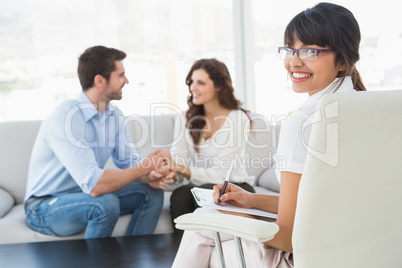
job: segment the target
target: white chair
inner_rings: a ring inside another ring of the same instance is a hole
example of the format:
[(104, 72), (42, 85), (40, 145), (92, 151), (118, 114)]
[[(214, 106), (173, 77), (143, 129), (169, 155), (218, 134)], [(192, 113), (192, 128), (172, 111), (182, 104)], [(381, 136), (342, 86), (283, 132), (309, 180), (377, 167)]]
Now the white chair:
[(402, 267), (402, 216), (400, 212), (402, 200), (402, 90), (391, 91), (365, 92), (334, 94), (325, 98), (321, 104), (321, 113), (315, 118), (319, 121), (314, 125), (310, 139), (309, 154), (300, 184), (292, 241), (294, 254), (295, 267), (307, 268), (326, 267)]
[(239, 216), (221, 213), (221, 214), (204, 212), (205, 213), (193, 213), (185, 214), (175, 219), (176, 228), (184, 230), (211, 230), (214, 238), (217, 257), (221, 268), (225, 268), (225, 263), (220, 236), (219, 233), (225, 233), (234, 235), (234, 240), (238, 261), (240, 267), (246, 267), (246, 265), (241, 242), (241, 239), (246, 239), (255, 242), (263, 242), (272, 239), (279, 230), (279, 228), (275, 223), (248, 218)]
[[(315, 122), (312, 126), (310, 141), (306, 146), (309, 152), (300, 185), (292, 240), (295, 266), (300, 268), (363, 267), (401, 267), (402, 263), (402, 213), (399, 212), (402, 201), (402, 90), (389, 91), (341, 93), (329, 95), (323, 99), (315, 116)], [(257, 229), (251, 219), (223, 214), (218, 218), (214, 212), (209, 216), (203, 213), (201, 219), (194, 214), (183, 215), (175, 220), (179, 229), (203, 229), (229, 233), (244, 239), (260, 242), (271, 239), (278, 230), (273, 223), (260, 221)], [(217, 232), (215, 232), (217, 251), (221, 251)], [(245, 267), (244, 258), (239, 257), (241, 267)], [(235, 240), (241, 253), (241, 242)], [(224, 259), (220, 257), (224, 268)]]

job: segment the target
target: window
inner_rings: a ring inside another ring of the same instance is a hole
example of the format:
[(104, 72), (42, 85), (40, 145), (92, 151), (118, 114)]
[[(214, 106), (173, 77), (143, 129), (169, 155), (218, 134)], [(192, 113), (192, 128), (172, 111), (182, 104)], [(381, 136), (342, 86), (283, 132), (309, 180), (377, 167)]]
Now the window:
[[(282, 119), (301, 104), (308, 95), (294, 93), (291, 88), (291, 81), (287, 79), (287, 74), (282, 62), (277, 55), (277, 47), (283, 45), (283, 33), (288, 23), (295, 15), (309, 7), (313, 6), (320, 1), (310, 0), (302, 1), (290, 0), (285, 2), (277, 1), (253, 0), (252, 5), (252, 16), (254, 20), (255, 50), (255, 66), (254, 64), (256, 90), (255, 91), (256, 111), (264, 115), (273, 123)], [(354, 14), (360, 26), (362, 37), (360, 48), (360, 60), (357, 65), (359, 71), (368, 90), (402, 89), (402, 41), (402, 26), (396, 0), (386, 0), (376, 4), (369, 4), (365, 1), (348, 1), (330, 1), (347, 7)]]
[[(16, 0), (0, 2), (0, 121), (43, 119), (63, 100), (76, 97), (81, 90), (76, 73), (77, 58), (87, 48), (96, 44), (119, 48), (128, 54), (125, 64), (127, 76), (130, 82), (123, 90), (123, 100), (116, 102), (126, 115), (133, 114), (167, 113), (169, 109), (160, 108), (156, 111), (150, 111), (152, 102), (168, 104), (183, 110), (187, 108), (186, 100), (188, 89), (184, 81), (191, 64), (197, 59), (214, 57), (226, 63), (230, 71), (238, 97), (246, 103), (246, 108), (264, 115), (273, 123), (281, 119), (298, 106), (308, 96), (293, 93), (283, 65), (277, 56), (277, 47), (282, 45), (283, 32), (290, 19), (299, 12), (314, 5), (318, 1), (308, 0), (304, 1), (228, 0), (83, 0)], [(361, 57), (358, 67), (368, 90), (402, 89), (402, 26), (396, 0), (385, 0), (378, 4), (367, 5), (367, 1), (349, 1), (343, 0), (334, 2), (344, 5), (354, 13), (360, 25), (362, 34)], [(253, 35), (239, 35), (239, 31), (253, 32)], [(239, 46), (239, 38), (251, 42)], [(252, 82), (242, 85), (244, 76)], [(239, 22), (245, 15), (250, 23)], [(245, 66), (235, 68), (239, 62)], [(247, 9), (241, 10), (247, 3)]]
[[(0, 121), (17, 120), (43, 119), (63, 100), (76, 97), (81, 90), (76, 72), (78, 56), (87, 48), (94, 45), (103, 45), (117, 48), (127, 52), (127, 57), (124, 62), (128, 79), (130, 83), (123, 88), (123, 99), (115, 103), (127, 114), (150, 114), (150, 103), (168, 103), (183, 109), (187, 108), (186, 97), (188, 93), (185, 78), (193, 62), (204, 57), (215, 57), (226, 63), (234, 77), (233, 31), (232, 26), (232, 2), (225, 0), (141, 0), (136, 1), (124, 0), (57, 0), (18, 0), (14, 1), (1, 1), (0, 9)], [(170, 112), (163, 109), (158, 109), (157, 113)]]

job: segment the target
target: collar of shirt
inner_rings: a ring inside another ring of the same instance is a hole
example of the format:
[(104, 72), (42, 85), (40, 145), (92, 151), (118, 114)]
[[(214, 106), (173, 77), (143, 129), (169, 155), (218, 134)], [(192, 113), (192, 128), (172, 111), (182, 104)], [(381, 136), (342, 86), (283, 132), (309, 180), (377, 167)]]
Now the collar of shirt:
[[(100, 117), (103, 115), (100, 115), (94, 104), (93, 104), (83, 90), (78, 97), (77, 100), (78, 103), (81, 111), (86, 121), (87, 122), (91, 120), (94, 116), (98, 116)], [(114, 109), (113, 110), (114, 107), (110, 102), (104, 114), (107, 117), (112, 113)]]
[(300, 109), (306, 106), (317, 103), (317, 101), (327, 94), (345, 92), (351, 91), (352, 88), (353, 90), (353, 84), (352, 80), (350, 76), (346, 76), (339, 88), (334, 93), (333, 91), (336, 86), (337, 83), (340, 83), (342, 78), (335, 78), (334, 81), (325, 88), (314, 94), (307, 99), (299, 108)]

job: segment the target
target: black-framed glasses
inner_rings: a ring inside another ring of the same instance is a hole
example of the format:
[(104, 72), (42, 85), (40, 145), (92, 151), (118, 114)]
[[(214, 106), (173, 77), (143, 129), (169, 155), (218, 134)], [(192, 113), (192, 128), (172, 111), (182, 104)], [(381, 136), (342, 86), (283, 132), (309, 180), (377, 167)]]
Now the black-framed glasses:
[(278, 52), (282, 60), (289, 60), (293, 58), (293, 57), (296, 52), (299, 58), (300, 59), (306, 61), (313, 61), (317, 59), (318, 54), (323, 53), (335, 53), (335, 51), (328, 49), (317, 49), (307, 48), (295, 49), (288, 47), (278, 47)]

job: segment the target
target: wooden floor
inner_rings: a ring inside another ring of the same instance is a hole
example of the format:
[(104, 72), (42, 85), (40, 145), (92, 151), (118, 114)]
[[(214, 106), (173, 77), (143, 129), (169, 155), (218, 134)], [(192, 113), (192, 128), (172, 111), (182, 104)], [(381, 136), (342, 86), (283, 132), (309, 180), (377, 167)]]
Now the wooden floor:
[(4, 268), (13, 267), (19, 268), (32, 267), (45, 268), (50, 267), (55, 268), (100, 267), (116, 268), (123, 267), (138, 267), (142, 268), (153, 267), (163, 268), (164, 267), (171, 267), (181, 239), (181, 237), (173, 234), (158, 234), (152, 235), (96, 239), (80, 240), (72, 240), (14, 244), (6, 244), (0, 245), (0, 267)]

